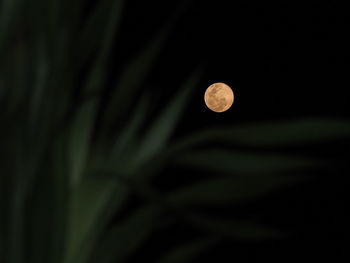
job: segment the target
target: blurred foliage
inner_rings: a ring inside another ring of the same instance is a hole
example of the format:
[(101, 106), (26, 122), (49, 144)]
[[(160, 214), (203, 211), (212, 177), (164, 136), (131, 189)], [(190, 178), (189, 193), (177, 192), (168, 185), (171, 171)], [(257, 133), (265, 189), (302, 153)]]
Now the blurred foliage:
[[(107, 85), (108, 59), (115, 43), (124, 4), (122, 0), (101, 0), (87, 17), (83, 18), (84, 1), (46, 1), (2, 0), (0, 12), (0, 46), (1, 158), (0, 197), (0, 262), (25, 263), (53, 262), (78, 263), (90, 263), (125, 262), (142, 244), (147, 243), (153, 231), (159, 227), (160, 218), (178, 218), (198, 229), (205, 237), (174, 247), (156, 262), (189, 262), (204, 250), (224, 238), (243, 239), (279, 238), (282, 234), (251, 219), (230, 220), (205, 216), (191, 210), (191, 206), (246, 202), (301, 180), (301, 175), (324, 164), (320, 160), (298, 155), (259, 151), (226, 150), (221, 148), (198, 150), (198, 146), (210, 142), (215, 142), (266, 149), (336, 140), (350, 135), (350, 123), (342, 120), (313, 119), (212, 128), (194, 133), (174, 141), (170, 138), (188, 98), (200, 79), (201, 69), (196, 70), (167, 106), (146, 130), (143, 126), (149, 116), (150, 104), (148, 93), (139, 100), (135, 99), (141, 88), (147, 87), (145, 80), (169, 33), (187, 6), (181, 5), (161, 30), (140, 52), (130, 59), (108, 95), (108, 104), (101, 103)], [(152, 185), (152, 179), (171, 163), (198, 171), (210, 171), (216, 174), (215, 178), (206, 178), (165, 193), (158, 193)], [(131, 194), (137, 192), (147, 202), (119, 222), (113, 220)], [(120, 126), (121, 118), (126, 112), (129, 116), (127, 121)], [(136, 100), (138, 106), (134, 109), (132, 103)]]

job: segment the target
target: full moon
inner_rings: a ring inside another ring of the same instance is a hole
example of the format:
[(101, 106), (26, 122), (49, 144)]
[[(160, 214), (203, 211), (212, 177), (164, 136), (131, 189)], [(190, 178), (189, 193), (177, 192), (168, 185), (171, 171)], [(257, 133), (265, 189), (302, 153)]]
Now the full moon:
[(205, 103), (209, 109), (215, 112), (222, 112), (226, 111), (232, 106), (234, 99), (234, 94), (231, 88), (227, 85), (223, 83), (214, 83), (207, 88), (204, 95), (204, 99)]

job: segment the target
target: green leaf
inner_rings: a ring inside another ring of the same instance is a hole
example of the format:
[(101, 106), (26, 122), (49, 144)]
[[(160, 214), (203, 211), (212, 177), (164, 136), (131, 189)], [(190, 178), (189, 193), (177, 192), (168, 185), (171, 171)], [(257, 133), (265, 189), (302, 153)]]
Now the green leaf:
[(191, 91), (196, 84), (200, 76), (201, 70), (197, 70), (185, 84), (183, 89), (179, 93), (174, 96), (175, 98), (164, 111), (156, 120), (151, 126), (143, 138), (141, 142), (135, 158), (135, 168), (143, 164), (148, 161), (157, 154), (164, 148), (168, 141), (181, 114), (185, 104), (189, 97)]
[(22, 7), (21, 2), (20, 0), (2, 0), (0, 3), (0, 57), (2, 58), (6, 56), (7, 50), (8, 49), (6, 49), (8, 45), (12, 35), (15, 31), (16, 22), (17, 22), (16, 18), (17, 18), (19, 14), (18, 14)]
[(92, 99), (84, 103), (76, 114), (76, 116), (72, 123), (70, 136), (69, 141), (70, 139), (69, 155), (71, 170), (71, 181), (73, 184), (77, 184), (82, 176), (84, 171), (91, 146), (90, 145), (92, 132), (95, 124), (95, 120), (97, 112), (97, 99)]
[(322, 164), (322, 162), (308, 158), (283, 154), (257, 153), (249, 153), (218, 150), (212, 149), (214, 150), (205, 150), (198, 152), (191, 152), (178, 156), (173, 156), (175, 163), (192, 167), (202, 170), (206, 170), (216, 172), (232, 174), (249, 174), (253, 173), (257, 174), (278, 172), (318, 167)]
[[(50, 260), (50, 253), (53, 252), (53, 248), (52, 243), (57, 234), (53, 222), (55, 219), (53, 218), (56, 212), (53, 200), (55, 199), (54, 194), (56, 193), (54, 183), (55, 176), (52, 171), (53, 169), (53, 152), (51, 150), (46, 152), (46, 156), (43, 156), (41, 165), (32, 186), (31, 193), (28, 197), (24, 211), (24, 232), (22, 232), (22, 237), (24, 241), (26, 253), (26, 262), (35, 263), (42, 263)], [(60, 232), (63, 229), (59, 228)]]
[[(43, 106), (44, 95), (48, 93), (48, 87), (47, 89), (48, 84), (49, 72), (49, 62), (48, 51), (44, 43), (44, 39), (38, 38), (35, 48), (35, 52), (36, 58), (34, 61), (34, 67), (36, 68), (35, 75), (34, 87), (31, 95), (30, 108), (29, 106), (30, 114), (30, 126), (33, 130), (37, 126), (40, 121), (41, 114), (44, 110), (42, 106)], [(47, 98), (44, 99), (47, 100)]]
[(129, 147), (137, 142), (136, 139), (137, 133), (145, 119), (149, 105), (148, 97), (143, 97), (141, 101), (138, 105), (132, 117), (122, 130), (116, 141), (113, 146), (111, 153), (111, 158), (113, 159), (120, 158), (122, 154), (128, 153), (128, 149), (132, 148), (134, 147)]
[[(132, 59), (122, 72), (120, 80), (118, 81), (115, 89), (107, 106), (105, 118), (103, 123), (108, 126), (113, 124), (122, 114), (124, 114), (129, 107), (133, 99), (144, 82), (147, 76), (152, 69), (157, 57), (160, 53), (171, 30), (182, 14), (188, 1), (183, 1), (183, 2), (156, 36), (152, 39), (140, 53)], [(114, 106), (118, 104), (118, 107)]]
[(68, 161), (67, 150), (68, 146), (67, 137), (62, 140), (57, 140), (53, 150), (54, 151), (53, 155), (52, 178), (52, 196), (53, 194), (52, 203), (52, 231), (50, 235), (52, 243), (50, 254), (50, 262), (54, 263), (58, 263), (62, 262), (65, 248), (65, 243), (67, 236), (68, 216), (69, 210), (69, 206), (68, 206), (70, 194), (69, 191), (69, 165)]
[(247, 146), (262, 147), (275, 147), (298, 146), (302, 146), (306, 144), (321, 143), (350, 137), (350, 122), (345, 120), (336, 120), (323, 118), (315, 119), (308, 118), (290, 121), (283, 121), (266, 123), (238, 125), (234, 127), (218, 127), (198, 132), (186, 137), (179, 141), (174, 145), (173, 150), (176, 151), (192, 147), (201, 143), (216, 142), (221, 142)]
[(97, 61), (97, 66), (96, 70), (101, 67), (101, 63), (104, 63), (112, 47), (113, 41), (117, 33), (118, 26), (121, 19), (124, 2), (124, 0), (102, 0), (97, 5), (93, 12), (88, 19), (78, 39), (78, 56), (77, 61), (80, 65), (79, 68), (86, 64), (88, 60), (94, 51), (99, 50)]
[(114, 178), (98, 176), (85, 176), (79, 185), (72, 189), (72, 197), (70, 210), (69, 231), (69, 236), (65, 262), (73, 263), (85, 263), (89, 257), (90, 253), (98, 238), (113, 213), (120, 208), (126, 197), (128, 192), (125, 186), (121, 184)]
[[(124, 1), (120, 0), (109, 2), (111, 1), (105, 1), (101, 2), (101, 6), (97, 9), (96, 14), (94, 14), (89, 22), (86, 30), (84, 34), (89, 35), (90, 27), (94, 26), (90, 23), (94, 23), (95, 15), (103, 20), (108, 17), (107, 23), (103, 22), (98, 22), (96, 23), (102, 27), (98, 28), (103, 31), (101, 46), (98, 50), (98, 53), (96, 59), (89, 75), (86, 81), (84, 90), (85, 94), (93, 93), (100, 90), (105, 83), (106, 68), (108, 60), (113, 44), (120, 18), (122, 6)], [(83, 56), (89, 56), (89, 50), (85, 50), (86, 54), (83, 54)], [(106, 14), (102, 17), (104, 11), (111, 15), (106, 15)], [(83, 46), (87, 43), (81, 43)], [(92, 36), (97, 40), (96, 36)], [(85, 58), (80, 58), (83, 60)]]
[(158, 263), (179, 263), (194, 262), (195, 258), (200, 255), (203, 251), (207, 249), (211, 246), (215, 244), (217, 240), (213, 238), (203, 239), (205, 240), (194, 241), (177, 247), (171, 251), (159, 260)]
[[(32, 171), (27, 167), (27, 171), (22, 173), (25, 179), (25, 196), (22, 214), (20, 218), (23, 219), (23, 229), (21, 233), (23, 248), (26, 252), (22, 255), (26, 262), (33, 262), (37, 263), (46, 262), (61, 262), (65, 246), (69, 195), (68, 188), (68, 178), (69, 174), (68, 170), (67, 149), (67, 138), (65, 133), (59, 137), (47, 147), (45, 152), (34, 150), (30, 150), (34, 157), (29, 163), (36, 166), (38, 161), (41, 165), (36, 169), (34, 178), (31, 178)], [(18, 249), (15, 253), (19, 253)]]
[[(0, 176), (0, 209), (2, 216), (0, 216), (0, 261), (3, 262), (7, 262), (8, 252), (9, 252), (8, 245), (8, 239), (9, 235), (7, 227), (9, 224), (9, 220), (8, 213), (10, 209), (9, 208), (9, 202), (10, 196), (9, 189), (10, 189), (9, 185), (8, 178), (4, 176)], [(4, 170), (7, 174), (9, 170), (7, 166), (2, 166), (3, 172)], [(1, 150), (0, 152), (3, 153)]]
[(225, 219), (215, 218), (210, 218), (197, 215), (193, 215), (189, 217), (189, 221), (193, 224), (193, 226), (214, 236), (221, 237), (226, 237), (231, 238), (237, 240), (252, 240), (271, 239), (269, 238), (277, 239), (281, 238), (285, 235), (279, 231), (270, 228), (266, 226), (261, 225), (253, 221), (247, 220), (242, 221)]
[(30, 64), (28, 57), (28, 47), (26, 47), (24, 43), (19, 42), (13, 47), (11, 51), (12, 55), (10, 61), (11, 62), (7, 61), (11, 66), (6, 65), (7, 68), (1, 69), (0, 70), (2, 74), (2, 79), (3, 83), (0, 83), (1, 91), (5, 93), (8, 96), (4, 102), (10, 107), (5, 108), (8, 114), (15, 114), (18, 109), (23, 106), (24, 100), (28, 95), (28, 91), (30, 86), (28, 83), (28, 77), (31, 71), (28, 68)]
[[(11, 127), (12, 134), (8, 137), (9, 142), (7, 150), (9, 166), (9, 172), (3, 176), (9, 177), (7, 178), (11, 190), (7, 200), (9, 204), (9, 208), (7, 212), (9, 220), (8, 231), (8, 248), (9, 262), (20, 262), (25, 256), (25, 249), (24, 242), (26, 228), (25, 224), (29, 221), (24, 211), (30, 207), (33, 211), (36, 204), (28, 203), (31, 193), (34, 192), (39, 196), (41, 192), (33, 191), (33, 188), (42, 190), (42, 191), (52, 187), (52, 181), (50, 176), (39, 184), (35, 179), (44, 172), (48, 172), (44, 175), (50, 174), (48, 166), (51, 166), (52, 160), (43, 157), (43, 148), (46, 143), (44, 137), (40, 142), (35, 138), (27, 137), (27, 131), (22, 122), (17, 127)], [(44, 199), (39, 203), (46, 205), (46, 201), (52, 198)], [(38, 186), (42, 186), (43, 190)]]
[(206, 205), (229, 204), (240, 203), (254, 200), (259, 197), (270, 193), (275, 190), (279, 190), (294, 184), (300, 182), (300, 178), (288, 176), (237, 176), (233, 177), (229, 177), (209, 179), (202, 180), (198, 182), (175, 191), (167, 196), (171, 203), (182, 206), (201, 205)]
[(98, 247), (90, 261), (90, 263), (96, 262), (105, 263), (122, 262), (138, 248), (143, 243), (147, 240), (156, 225), (158, 213), (159, 213), (158, 208), (154, 206), (146, 206), (137, 211), (123, 222), (111, 228), (106, 234), (98, 246)]
[(113, 142), (106, 142), (110, 145), (102, 146), (104, 137), (101, 139), (101, 143), (100, 147), (102, 151), (109, 153), (105, 156), (104, 160), (101, 160), (98, 170), (108, 171), (109, 174), (114, 173), (126, 175), (131, 171), (133, 171), (134, 166), (131, 160), (135, 157), (135, 153), (139, 143), (138, 138), (140, 130), (142, 123), (144, 123), (148, 108), (149, 104), (148, 98), (144, 97), (138, 105), (133, 115), (126, 125), (121, 129), (120, 133), (116, 139), (112, 139)]
[(344, 120), (322, 119), (305, 119), (303, 120), (289, 121), (273, 124), (275, 123), (255, 125), (248, 125), (245, 127), (238, 128), (235, 136), (239, 142), (253, 145), (270, 146), (292, 145), (296, 144), (313, 143), (318, 143), (327, 140), (332, 140), (344, 137), (350, 137), (350, 122)]

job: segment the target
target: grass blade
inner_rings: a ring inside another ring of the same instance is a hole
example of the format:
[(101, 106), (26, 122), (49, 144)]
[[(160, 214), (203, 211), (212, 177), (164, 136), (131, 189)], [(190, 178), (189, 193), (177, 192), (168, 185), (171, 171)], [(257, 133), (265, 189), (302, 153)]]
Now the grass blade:
[[(125, 113), (140, 87), (141, 87), (152, 68), (157, 57), (160, 53), (168, 35), (173, 27), (181, 16), (184, 11), (188, 1), (183, 1), (179, 7), (157, 35), (155, 36), (139, 54), (130, 61), (121, 74), (121, 78), (117, 83), (116, 87), (113, 93), (105, 111), (105, 112), (109, 114), (104, 116), (105, 119), (103, 123), (108, 126), (113, 124), (121, 115)], [(119, 105), (118, 109), (114, 105)]]
[(198, 215), (192, 215), (190, 218), (190, 222), (197, 228), (218, 237), (226, 237), (237, 240), (251, 240), (272, 239), (270, 238), (277, 239), (281, 238), (285, 235), (279, 231), (270, 228), (259, 224), (253, 221), (246, 220), (242, 221), (224, 219), (203, 217)]
[(258, 174), (279, 172), (319, 167), (323, 164), (320, 160), (315, 160), (308, 158), (298, 156), (266, 153), (254, 153), (236, 152), (221, 150), (214, 150), (207, 150), (195, 152), (189, 152), (179, 156), (173, 156), (175, 163), (199, 169), (204, 170), (229, 174)]
[(118, 26), (121, 19), (124, 2), (124, 0), (102, 0), (97, 5), (94, 12), (89, 17), (82, 31), (78, 41), (78, 52), (77, 63), (79, 63), (78, 68), (79, 69), (86, 64), (93, 52), (99, 50), (97, 60), (95, 71), (99, 68), (101, 70), (101, 65), (105, 63), (107, 56), (110, 52), (114, 39), (117, 33)]
[(121, 156), (122, 153), (126, 153), (128, 147), (130, 149), (130, 145), (134, 145), (136, 142), (136, 136), (138, 131), (144, 120), (147, 113), (148, 106), (149, 102), (147, 98), (144, 97), (138, 105), (138, 106), (133, 116), (130, 120), (125, 126), (121, 132), (121, 133), (115, 143), (111, 152), (111, 155), (113, 159), (114, 159), (118, 158), (123, 156)]
[(22, 8), (22, 4), (20, 0), (2, 0), (0, 3), (0, 56), (1, 58), (5, 58), (8, 54), (7, 53), (7, 48), (10, 43), (9, 42), (14, 31), (15, 33), (16, 29), (15, 31), (16, 22), (17, 22), (15, 18), (19, 16), (19, 12)]
[(153, 124), (149, 130), (145, 135), (142, 140), (135, 158), (135, 167), (141, 165), (149, 160), (164, 148), (170, 137), (187, 100), (189, 98), (190, 92), (196, 84), (200, 76), (201, 71), (197, 70), (185, 84), (183, 90), (180, 91), (179, 94), (175, 95), (175, 98)]
[(91, 147), (90, 142), (97, 112), (97, 99), (91, 99), (91, 100), (82, 105), (74, 120), (71, 128), (70, 141), (70, 147), (69, 152), (71, 171), (71, 182), (75, 185), (79, 182), (81, 178), (84, 171), (89, 153)]
[(218, 127), (195, 133), (181, 140), (175, 144), (172, 151), (177, 151), (195, 146), (204, 142), (222, 142), (255, 147), (276, 147), (299, 146), (303, 146), (306, 144), (323, 143), (328, 141), (332, 141), (350, 137), (350, 122), (345, 120), (321, 119), (323, 118), (315, 119), (309, 118), (290, 121), (285, 121), (266, 123), (254, 124), (238, 125), (234, 127)]
[(103, 177), (94, 175), (96, 176), (88, 176), (84, 177), (80, 184), (73, 189), (70, 211), (70, 215), (69, 236), (65, 262), (73, 263), (85, 263), (89, 257), (90, 253), (98, 238), (113, 212), (120, 207), (125, 198), (127, 193), (127, 189), (117, 181), (112, 178)]
[(300, 178), (288, 176), (236, 176), (238, 177), (206, 179), (175, 191), (168, 196), (170, 202), (182, 206), (205, 205), (232, 204), (253, 201), (257, 198), (264, 195), (269, 194), (275, 190), (283, 189), (301, 181)]
[(159, 212), (157, 207), (147, 206), (138, 211), (122, 223), (115, 226), (107, 233), (95, 252), (94, 256), (90, 262), (90, 263), (97, 262), (103, 263), (124, 262), (126, 258), (134, 252), (149, 236), (155, 226), (156, 218)]
[(62, 139), (57, 141), (54, 149), (52, 173), (53, 173), (52, 177), (52, 196), (53, 194), (52, 207), (53, 212), (52, 221), (52, 234), (48, 234), (52, 239), (51, 251), (50, 256), (50, 262), (54, 263), (58, 263), (62, 262), (65, 247), (65, 243), (67, 236), (68, 216), (69, 186), (69, 165), (67, 155), (67, 145), (68, 147), (67, 136)]
[(218, 241), (214, 239), (209, 239), (205, 240), (196, 241), (183, 245), (182, 245), (174, 249), (158, 261), (156, 262), (161, 263), (181, 263), (194, 262), (195, 258), (200, 255), (203, 251), (213, 245)]

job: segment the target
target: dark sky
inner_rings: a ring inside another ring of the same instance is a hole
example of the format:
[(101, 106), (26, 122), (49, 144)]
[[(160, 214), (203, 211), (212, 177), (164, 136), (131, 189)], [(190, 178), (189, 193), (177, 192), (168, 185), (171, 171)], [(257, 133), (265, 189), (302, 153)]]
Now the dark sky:
[[(349, 99), (345, 92), (350, 83), (346, 76), (349, 69), (348, 63), (349, 55), (347, 33), (346, 9), (335, 4), (331, 1), (300, 5), (293, 2), (288, 3), (270, 4), (263, 2), (255, 3), (247, 1), (192, 1), (188, 9), (172, 31), (150, 80), (151, 85), (146, 88), (155, 89), (162, 99), (169, 100), (190, 72), (201, 62), (207, 62), (207, 68), (198, 89), (192, 98), (188, 111), (198, 120), (194, 123), (185, 117), (183, 126), (189, 127), (220, 123), (227, 124), (257, 120), (285, 119), (293, 117), (326, 116), (345, 116)], [(121, 61), (146, 44), (152, 35), (159, 30), (180, 1), (135, 1), (128, 1), (122, 27), (119, 57)], [(233, 88), (236, 95), (234, 107), (228, 112), (219, 116), (208, 111), (203, 105), (203, 92), (208, 85), (218, 81), (225, 82)]]
[[(283, 1), (277, 4), (270, 4), (263, 0), (256, 3), (249, 1), (195, 1), (189, 2), (189, 7), (171, 32), (145, 88), (152, 93), (160, 111), (171, 100), (187, 77), (203, 62), (207, 65), (205, 71), (177, 128), (176, 136), (204, 127), (270, 120), (285, 120), (301, 117), (348, 117), (349, 97), (346, 92), (349, 87), (349, 43), (347, 38), (349, 25), (347, 9), (331, 1), (318, 1), (317, 4), (297, 3), (293, 1)], [(266, 207), (258, 205), (250, 208), (270, 211), (268, 221), (284, 226), (297, 233), (297, 237), (286, 242), (261, 245), (254, 247), (256, 253), (248, 255), (251, 246), (238, 245), (237, 258), (246, 258), (254, 262), (260, 258), (278, 261), (283, 255), (283, 262), (293, 262), (306, 254), (305, 259), (310, 261), (327, 257), (332, 258), (336, 250), (330, 250), (332, 245), (338, 246), (339, 252), (343, 247), (342, 232), (344, 214), (343, 187), (339, 190), (334, 182), (329, 184), (330, 189), (326, 189), (328, 180), (314, 182), (312, 190), (308, 184), (292, 191), (279, 200), (272, 198)], [(179, 1), (139, 1), (133, 0), (127, 2), (115, 55), (117, 67), (124, 65), (130, 56), (145, 46), (155, 33), (159, 31), (176, 7)], [(235, 93), (235, 103), (228, 112), (219, 114), (210, 111), (204, 106), (203, 96), (205, 89), (214, 82), (224, 82), (231, 86)], [(221, 251), (213, 251), (213, 259), (223, 263), (228, 248), (223, 247)], [(325, 254), (319, 253), (319, 249), (330, 252)], [(323, 193), (329, 191), (331, 198)], [(222, 259), (217, 257), (222, 252)]]

